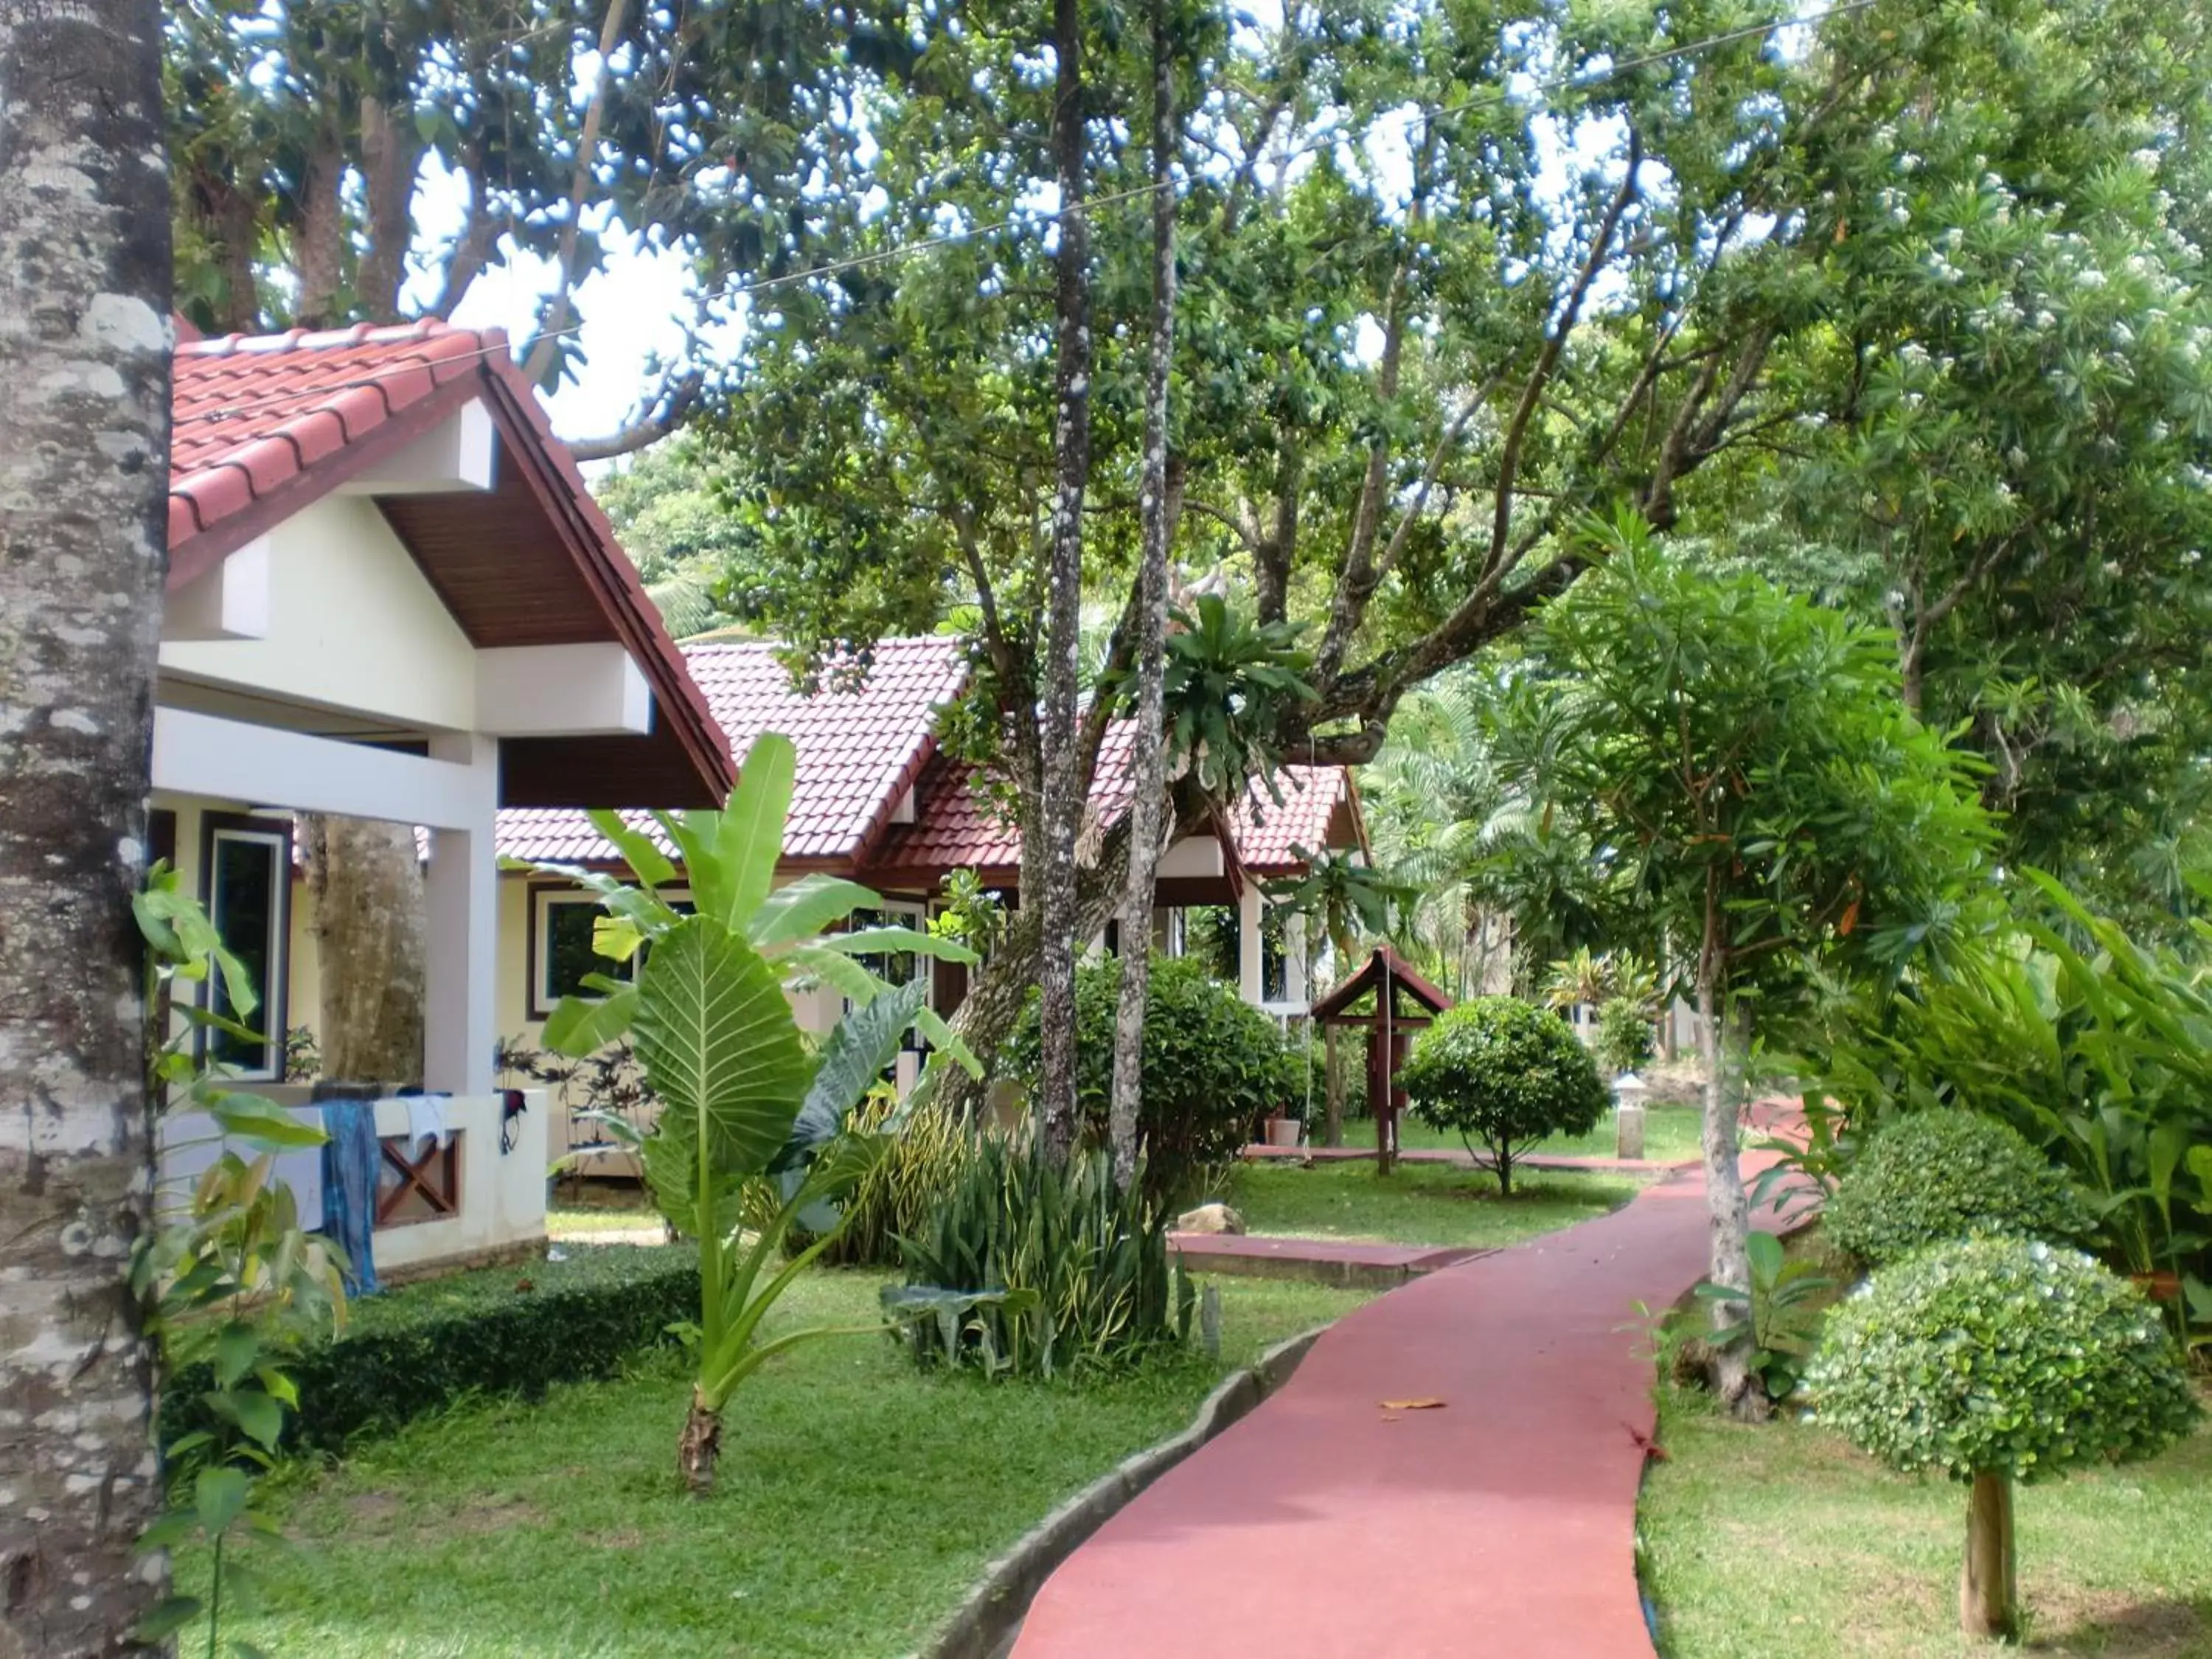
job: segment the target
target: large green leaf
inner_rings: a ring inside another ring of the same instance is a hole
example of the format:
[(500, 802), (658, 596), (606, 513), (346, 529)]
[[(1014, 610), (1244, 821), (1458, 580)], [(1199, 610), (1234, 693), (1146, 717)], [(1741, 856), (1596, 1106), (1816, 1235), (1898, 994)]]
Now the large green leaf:
[(917, 980), (846, 1014), (830, 1035), (790, 1138), (774, 1162), (775, 1170), (789, 1170), (802, 1164), (842, 1129), (847, 1115), (895, 1058), (927, 995), (927, 984)]
[(890, 988), (858, 961), (839, 952), (825, 949), (818, 942), (794, 946), (778, 959), (778, 966), (788, 975), (810, 976), (836, 990), (857, 1006), (867, 1004)]
[(823, 948), (849, 955), (914, 954), (972, 965), (979, 960), (976, 952), (957, 940), (903, 927), (886, 926), (826, 935), (817, 941)]
[(638, 988), (626, 986), (602, 999), (564, 997), (544, 1025), (541, 1040), (548, 1049), (570, 1058), (584, 1058), (627, 1033), (638, 1010)]
[(795, 749), (781, 733), (764, 732), (756, 740), (741, 765), (738, 783), (720, 814), (691, 813), (681, 820), (683, 848), (696, 910), (738, 935), (747, 933), (753, 913), (770, 892), (791, 798), (795, 769)]
[(674, 881), (676, 873), (673, 865), (649, 835), (633, 828), (617, 813), (609, 809), (594, 809), (587, 813), (587, 819), (601, 836), (619, 850), (640, 882), (648, 888), (657, 888)]
[(811, 1069), (797, 1025), (775, 972), (740, 936), (703, 914), (682, 921), (656, 946), (640, 974), (632, 1027), (639, 1061), (665, 1109), (659, 1133), (706, 1148), (708, 1168), (720, 1176), (760, 1173), (787, 1140), (810, 1082)]
[(768, 894), (750, 916), (745, 931), (751, 944), (764, 951), (812, 939), (827, 925), (842, 919), (856, 908), (878, 907), (882, 901), (872, 890), (853, 881), (817, 873)]

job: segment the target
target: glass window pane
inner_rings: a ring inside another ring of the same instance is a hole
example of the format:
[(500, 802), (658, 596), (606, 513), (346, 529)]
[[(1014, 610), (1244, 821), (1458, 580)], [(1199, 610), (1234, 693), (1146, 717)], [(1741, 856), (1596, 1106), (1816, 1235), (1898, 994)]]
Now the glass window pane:
[(597, 904), (587, 901), (550, 902), (546, 907), (547, 919), (544, 939), (543, 991), (548, 1005), (567, 995), (592, 994), (582, 982), (587, 975), (617, 972), (615, 964), (596, 954), (592, 947), (594, 923), (600, 912)]
[(244, 965), (258, 1001), (251, 1013), (242, 1015), (234, 1008), (222, 975), (211, 978), (211, 1005), (216, 1012), (237, 1020), (263, 1036), (257, 1042), (217, 1029), (210, 1037), (210, 1056), (216, 1061), (246, 1072), (264, 1073), (272, 1070), (274, 1056), (268, 1033), (276, 1011), (270, 1006), (280, 946), (276, 932), (281, 913), (277, 882), (283, 875), (283, 844), (276, 840), (218, 830), (214, 835), (210, 902), (210, 915), (226, 946)]

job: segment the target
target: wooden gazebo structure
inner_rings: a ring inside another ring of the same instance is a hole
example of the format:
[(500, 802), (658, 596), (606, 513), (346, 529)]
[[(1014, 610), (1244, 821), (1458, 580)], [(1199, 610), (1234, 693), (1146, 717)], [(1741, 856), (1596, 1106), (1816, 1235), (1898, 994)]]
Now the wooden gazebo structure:
[[(1375, 1116), (1378, 1171), (1388, 1175), (1399, 1152), (1398, 1115), (1407, 1102), (1396, 1085), (1396, 1074), (1408, 1051), (1413, 1034), (1454, 1005), (1451, 999), (1426, 980), (1386, 945), (1374, 949), (1365, 963), (1311, 1008), (1310, 1018), (1325, 1027), (1364, 1027), (1368, 1032), (1367, 1079), (1369, 1100)], [(1355, 1012), (1355, 1006), (1364, 1003), (1369, 1006)]]

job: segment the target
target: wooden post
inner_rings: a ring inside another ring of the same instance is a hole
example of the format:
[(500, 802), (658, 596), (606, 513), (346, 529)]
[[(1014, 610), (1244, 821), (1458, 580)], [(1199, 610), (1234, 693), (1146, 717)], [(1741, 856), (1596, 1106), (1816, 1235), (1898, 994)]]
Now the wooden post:
[(1340, 1066), (1339, 1030), (1334, 1023), (1323, 1025), (1325, 1048), (1325, 1128), (1323, 1144), (1331, 1148), (1340, 1146), (1342, 1142), (1344, 1092), (1343, 1078)]
[(1966, 1544), (1960, 1583), (1960, 1611), (1962, 1632), (1977, 1638), (2009, 1639), (2016, 1634), (2016, 1577), (2012, 1486), (2008, 1474), (1996, 1471), (1979, 1471), (1973, 1477), (1970, 1494)]
[(1389, 1047), (1383, 1028), (1382, 1013), (1378, 1011), (1370, 1027), (1368, 1043), (1369, 1097), (1375, 1116), (1378, 1174), (1385, 1176), (1393, 1172), (1397, 1149), (1396, 1123), (1391, 1095)]

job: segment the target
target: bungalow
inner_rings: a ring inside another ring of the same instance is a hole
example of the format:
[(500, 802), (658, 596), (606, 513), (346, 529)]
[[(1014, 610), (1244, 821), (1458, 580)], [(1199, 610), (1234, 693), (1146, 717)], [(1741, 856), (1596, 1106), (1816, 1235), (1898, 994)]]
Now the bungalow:
[[(283, 1099), (285, 1032), (313, 1007), (316, 978), (306, 895), (293, 879), (293, 814), (306, 811), (412, 824), (424, 830), (430, 929), (424, 1079), (443, 1095), (444, 1135), (415, 1137), (405, 1102), (379, 1102), (375, 1255), (386, 1271), (463, 1260), (543, 1240), (549, 1106), (542, 1096), (504, 1097), (493, 1087), (499, 995), (497, 814), (647, 799), (676, 808), (718, 803), (735, 780), (727, 744), (500, 333), (423, 324), (182, 342), (176, 349), (167, 594), (156, 683), (151, 837), (258, 982), (260, 1041), (219, 1037), (216, 1057)], [(187, 1173), (193, 1125), (167, 1126), (164, 1181)]]
[[(963, 690), (969, 672), (963, 643), (946, 636), (881, 640), (864, 675), (829, 673), (813, 695), (797, 690), (770, 645), (752, 642), (690, 645), (683, 653), (720, 726), (740, 753), (767, 730), (790, 736), (799, 753), (781, 876), (821, 872), (854, 878), (882, 894), (885, 916), (919, 927), (941, 905), (946, 877), (972, 870), (986, 889), (1011, 896), (1018, 881), (1019, 836), (992, 809), (971, 763), (939, 748), (934, 731), (941, 710)], [(1224, 834), (1187, 836), (1163, 855), (1155, 942), (1173, 951), (1182, 948), (1182, 911), (1195, 905), (1238, 908), (1240, 988), (1247, 1000), (1287, 1018), (1304, 1012), (1304, 949), (1266, 950), (1260, 879), (1303, 871), (1305, 851), (1361, 845), (1364, 834), (1350, 775), (1342, 769), (1289, 767), (1278, 780), (1283, 803), (1255, 784)], [(606, 964), (591, 954), (593, 901), (573, 883), (512, 872), (503, 882), (501, 1029), (532, 1047), (552, 1006)], [(578, 811), (507, 809), (499, 817), (499, 850), (507, 860), (621, 869), (620, 856)], [(1116, 726), (1101, 757), (1092, 805), (1093, 823), (1110, 822), (1127, 807), (1130, 727)], [(966, 992), (963, 971), (939, 963), (931, 996), (940, 1012), (951, 1013)], [(842, 1012), (833, 992), (819, 992), (800, 1006), (802, 1024), (825, 1030)], [(647, 814), (624, 814), (650, 830)]]

